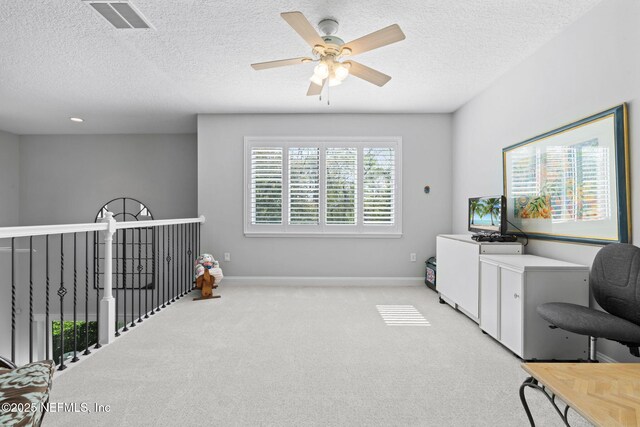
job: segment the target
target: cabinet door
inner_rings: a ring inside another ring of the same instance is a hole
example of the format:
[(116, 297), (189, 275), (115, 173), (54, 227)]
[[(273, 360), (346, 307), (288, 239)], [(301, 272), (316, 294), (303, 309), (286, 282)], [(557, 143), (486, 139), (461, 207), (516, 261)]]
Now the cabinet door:
[(457, 303), (457, 298), (459, 294), (459, 288), (456, 284), (456, 271), (459, 267), (456, 251), (456, 241), (448, 238), (437, 237), (437, 279), (436, 286), (439, 293)]
[(500, 269), (495, 265), (483, 262), (480, 262), (480, 328), (496, 339), (500, 340), (499, 327), (499, 314), (500, 308), (499, 303), (500, 299), (499, 292)]
[(457, 248), (456, 257), (458, 261), (455, 271), (459, 288), (459, 293), (456, 303), (472, 316), (477, 319), (479, 315), (479, 245), (460, 242)]
[(437, 260), (438, 264), (437, 289), (444, 296), (451, 300), (477, 320), (479, 309), (479, 245), (447, 238), (437, 237)]
[(518, 355), (522, 356), (522, 329), (523, 318), (522, 301), (523, 297), (522, 290), (522, 274), (506, 269), (500, 269), (500, 341)]

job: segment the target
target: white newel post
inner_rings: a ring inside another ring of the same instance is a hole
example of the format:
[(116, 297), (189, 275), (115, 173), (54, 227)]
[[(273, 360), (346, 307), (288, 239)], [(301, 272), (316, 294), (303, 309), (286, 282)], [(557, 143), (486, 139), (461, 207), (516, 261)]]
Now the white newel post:
[(99, 340), (101, 344), (109, 344), (115, 340), (115, 300), (112, 294), (112, 247), (113, 235), (116, 231), (116, 223), (111, 212), (106, 212), (105, 218), (101, 221), (108, 224), (108, 228), (103, 232), (104, 238), (104, 275), (103, 286), (104, 290), (100, 305), (99, 332)]

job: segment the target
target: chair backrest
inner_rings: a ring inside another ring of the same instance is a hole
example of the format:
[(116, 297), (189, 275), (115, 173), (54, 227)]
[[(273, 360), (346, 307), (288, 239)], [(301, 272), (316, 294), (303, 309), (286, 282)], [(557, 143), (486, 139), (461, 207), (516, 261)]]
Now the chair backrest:
[(595, 299), (604, 310), (614, 315), (640, 325), (640, 248), (629, 244), (616, 244), (608, 244), (600, 250), (595, 257), (590, 275), (590, 286)]

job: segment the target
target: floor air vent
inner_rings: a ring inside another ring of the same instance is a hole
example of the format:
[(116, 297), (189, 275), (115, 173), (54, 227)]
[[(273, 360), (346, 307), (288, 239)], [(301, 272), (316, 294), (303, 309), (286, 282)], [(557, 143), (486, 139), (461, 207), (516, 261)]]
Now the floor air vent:
[(387, 326), (432, 326), (413, 305), (375, 305), (382, 318), (385, 322)]
[(91, 7), (92, 7), (110, 23), (117, 29), (146, 29), (150, 28), (150, 25), (142, 16), (130, 2), (122, 1), (108, 1), (82, 0), (88, 2)]

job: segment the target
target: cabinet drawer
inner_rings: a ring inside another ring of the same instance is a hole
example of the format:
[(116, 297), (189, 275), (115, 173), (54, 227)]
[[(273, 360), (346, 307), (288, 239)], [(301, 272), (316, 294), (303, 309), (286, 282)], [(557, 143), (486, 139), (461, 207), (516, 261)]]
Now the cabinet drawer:
[(518, 244), (509, 245), (489, 244), (484, 244), (480, 246), (480, 253), (488, 255), (491, 254), (495, 255), (504, 254), (508, 255), (515, 254), (522, 254), (522, 245)]
[(500, 269), (500, 318), (499, 322), (500, 326), (500, 341), (518, 355), (522, 356), (523, 310), (523, 291), (523, 274), (505, 269)]

